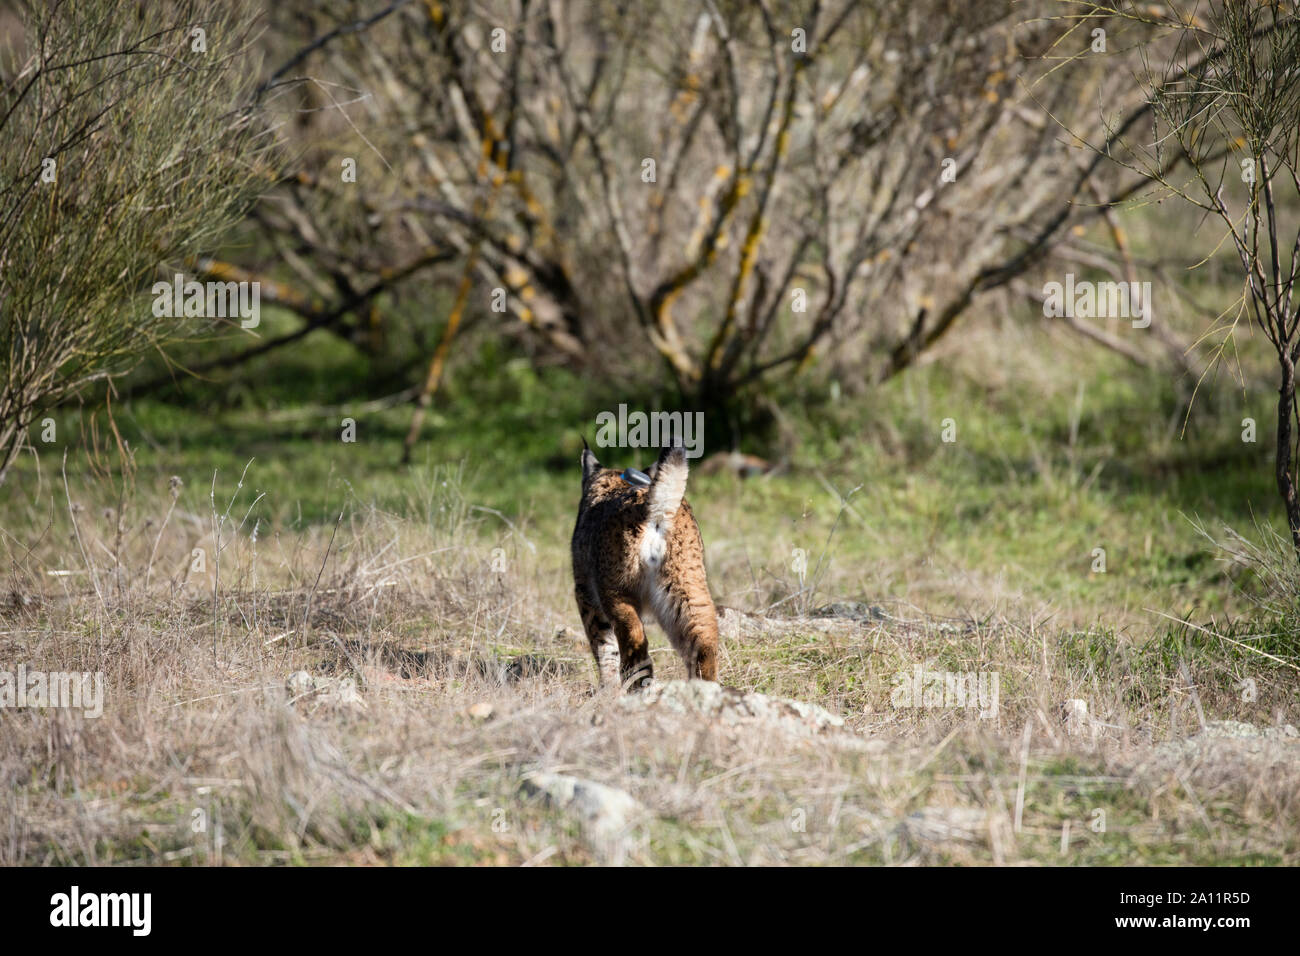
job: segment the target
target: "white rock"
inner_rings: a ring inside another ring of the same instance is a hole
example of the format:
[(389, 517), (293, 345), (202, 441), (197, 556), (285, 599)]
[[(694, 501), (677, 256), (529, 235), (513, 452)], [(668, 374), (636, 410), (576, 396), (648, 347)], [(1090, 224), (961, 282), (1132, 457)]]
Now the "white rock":
[(310, 693), (315, 690), (315, 680), (311, 674), (303, 669), (289, 674), (285, 684), (286, 690), (295, 697)]
[(291, 702), (311, 700), (313, 710), (322, 706), (357, 711), (366, 710), (366, 703), (362, 698), (354, 680), (350, 678), (336, 679), (322, 676), (317, 677), (304, 670), (293, 672), (287, 679), (285, 686), (291, 697)]
[(1060, 704), (1060, 714), (1066, 728), (1067, 734), (1073, 736), (1081, 734), (1087, 731), (1090, 721), (1087, 702), (1081, 699), (1068, 699)]
[(542, 794), (551, 805), (578, 818), (588, 842), (602, 862), (612, 865), (623, 865), (632, 839), (634, 826), (644, 811), (638, 801), (624, 790), (565, 774), (535, 773), (523, 781), (522, 787), (527, 793)]
[(744, 691), (703, 680), (656, 682), (639, 692), (627, 695), (619, 700), (619, 707), (632, 711), (653, 710), (708, 719), (729, 726), (753, 726), (778, 730), (797, 736), (814, 736), (844, 729), (844, 719), (815, 704)]

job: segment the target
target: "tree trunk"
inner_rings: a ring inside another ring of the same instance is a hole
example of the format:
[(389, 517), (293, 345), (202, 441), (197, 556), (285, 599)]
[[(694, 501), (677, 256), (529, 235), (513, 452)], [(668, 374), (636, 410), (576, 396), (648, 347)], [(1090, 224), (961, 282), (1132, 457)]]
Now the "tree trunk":
[(1290, 469), (1291, 461), (1292, 417), (1295, 399), (1295, 368), (1287, 349), (1283, 348), (1279, 353), (1282, 377), (1279, 389), (1276, 454), (1276, 483), (1285, 507), (1293, 545), (1298, 562), (1300, 562), (1300, 501), (1298, 501), (1294, 478)]
[(30, 421), (24, 423), (21, 411), (16, 411), (11, 415), (0, 416), (0, 453), (0, 486), (4, 485), (11, 468), (24, 447), (27, 427)]

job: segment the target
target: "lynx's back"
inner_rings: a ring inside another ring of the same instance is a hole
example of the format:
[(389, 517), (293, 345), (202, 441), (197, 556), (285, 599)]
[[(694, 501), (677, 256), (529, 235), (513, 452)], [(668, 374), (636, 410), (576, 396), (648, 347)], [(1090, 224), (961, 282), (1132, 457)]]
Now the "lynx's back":
[(716, 680), (717, 614), (708, 590), (702, 538), (689, 504), (683, 498), (689, 470), (683, 449), (677, 447), (666, 451), (649, 471), (650, 485), (638, 485), (616, 470), (601, 467), (588, 449), (583, 454), (583, 492), (571, 545), (576, 600), (604, 682), (617, 677), (638, 686), (653, 674), (640, 614), (649, 608), (685, 661), (688, 676)]

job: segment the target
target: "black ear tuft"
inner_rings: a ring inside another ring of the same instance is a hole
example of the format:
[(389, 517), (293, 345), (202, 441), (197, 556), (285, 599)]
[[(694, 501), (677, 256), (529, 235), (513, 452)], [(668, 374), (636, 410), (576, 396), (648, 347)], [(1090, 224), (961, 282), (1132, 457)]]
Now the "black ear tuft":
[(584, 436), (583, 439), (583, 451), (580, 458), (583, 479), (584, 483), (602, 466), (591, 451)]
[(685, 460), (685, 453), (684, 448), (681, 444), (679, 439), (675, 439), (673, 445), (663, 447), (655, 466), (657, 471), (659, 465), (671, 461), (675, 463), (679, 463)]

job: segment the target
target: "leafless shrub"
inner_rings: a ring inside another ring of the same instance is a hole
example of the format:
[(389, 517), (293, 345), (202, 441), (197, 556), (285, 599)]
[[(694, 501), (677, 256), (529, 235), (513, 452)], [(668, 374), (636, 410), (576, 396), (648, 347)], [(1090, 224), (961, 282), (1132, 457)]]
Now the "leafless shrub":
[[(22, 34), (5, 54), (9, 63), (0, 77), (0, 384), (0, 483), (20, 451), (35, 417), (94, 380), (125, 369), (145, 348), (179, 334), (183, 320), (157, 317), (141, 292), (160, 261), (182, 259), (214, 241), (242, 211), (264, 171), (258, 166), (265, 144), (251, 113), (241, 109), (248, 94), (250, 23), (228, 4), (195, 0), (145, 9), (127, 0), (23, 4)], [(195, 50), (201, 29), (205, 53)]]
[[(1099, 210), (1087, 190), (1112, 188), (1105, 170), (1076, 168), (1076, 143), (1060, 133), (1062, 121), (1105, 135), (1092, 104), (1102, 98), (1120, 112), (1142, 105), (1113, 58), (1098, 57), (1068, 75), (1052, 76), (1058, 60), (1088, 46), (1075, 18), (1047, 16), (1054, 4), (924, 3), (757, 4), (708, 2), (641, 9), (618, 4), (391, 4), (360, 20), (348, 4), (276, 7), (277, 53), (286, 59), (263, 86), (265, 102), (297, 118), (285, 135), (306, 149), (254, 216), (276, 245), (275, 266), (294, 277), (280, 300), (306, 320), (279, 343), (328, 327), (369, 349), (418, 300), (452, 289), (449, 318), (432, 336), (421, 404), (442, 380), (450, 342), (465, 318), (492, 323), (493, 334), (520, 335), (545, 357), (618, 375), (666, 381), (691, 403), (717, 407), (744, 400), (762, 384), (822, 362), (846, 383), (861, 385), (897, 374), (947, 334), (980, 293), (1004, 286), (1046, 255), (1068, 225)], [(252, 274), (245, 268), (210, 262), (214, 274)]]
[[(1139, 48), (1145, 69), (1137, 77), (1148, 97), (1153, 124), (1147, 141), (1138, 129), (1122, 130), (1113, 158), (1143, 175), (1163, 193), (1181, 198), (1223, 225), (1222, 242), (1232, 244), (1241, 266), (1242, 293), (1234, 308), (1217, 319), (1204, 335), (1217, 341), (1220, 357), (1243, 321), (1260, 330), (1276, 355), (1277, 408), (1274, 473), (1296, 556), (1300, 561), (1300, 502), (1295, 477), (1300, 414), (1296, 401), (1296, 362), (1300, 355), (1300, 302), (1293, 293), (1300, 264), (1300, 225), (1293, 221), (1300, 194), (1300, 22), (1294, 2), (1242, 3), (1227, 1), (1207, 4), (1170, 4), (1168, 11), (1160, 11), (1161, 32)], [(1122, 8), (1115, 15), (1148, 22), (1152, 15), (1147, 10)], [(1174, 168), (1191, 170), (1188, 179), (1173, 175)]]

